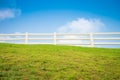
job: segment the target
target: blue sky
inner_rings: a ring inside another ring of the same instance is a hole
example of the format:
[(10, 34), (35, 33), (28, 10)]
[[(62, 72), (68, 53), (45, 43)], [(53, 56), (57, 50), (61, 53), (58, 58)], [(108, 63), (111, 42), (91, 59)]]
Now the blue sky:
[(35, 33), (47, 33), (58, 32), (62, 33), (63, 32), (68, 33), (75, 32), (73, 33), (86, 32), (120, 32), (120, 0), (0, 0), (0, 33), (18, 33), (16, 32), (22, 33), (26, 32)]

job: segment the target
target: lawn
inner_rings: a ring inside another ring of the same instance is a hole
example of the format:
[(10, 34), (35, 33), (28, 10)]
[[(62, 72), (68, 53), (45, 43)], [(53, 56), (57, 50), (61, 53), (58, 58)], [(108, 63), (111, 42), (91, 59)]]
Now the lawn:
[(95, 48), (90, 48), (73, 46), (69, 46), (51, 45), (34, 45), (14, 44), (5, 44), (1, 43), (0, 46), (0, 80), (120, 80), (120, 49), (115, 49)]

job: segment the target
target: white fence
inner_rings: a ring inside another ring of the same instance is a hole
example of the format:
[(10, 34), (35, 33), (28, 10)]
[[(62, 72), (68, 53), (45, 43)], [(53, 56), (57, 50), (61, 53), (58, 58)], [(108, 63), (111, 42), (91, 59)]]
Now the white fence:
[(109, 33), (111, 32), (107, 33), (109, 32), (103, 33), (82, 33), (84, 34), (80, 33), (55, 33), (57, 32), (51, 33), (29, 33), (27, 32), (23, 34), (0, 34), (0, 42), (3, 43), (18, 43), (33, 44), (51, 44), (58, 45), (56, 44), (72, 45), (86, 45), (92, 47), (94, 47), (96, 45), (120, 45), (120, 32), (115, 32)]

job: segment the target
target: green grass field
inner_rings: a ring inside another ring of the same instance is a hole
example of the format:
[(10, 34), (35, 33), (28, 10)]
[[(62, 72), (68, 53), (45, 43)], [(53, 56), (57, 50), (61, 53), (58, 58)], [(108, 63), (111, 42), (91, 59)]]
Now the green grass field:
[(76, 47), (74, 46), (63, 46), (57, 45), (59, 46), (51, 45), (32, 45), (12, 44), (2, 44), (1, 42), (0, 47), (0, 80), (120, 80), (120, 49), (114, 49), (94, 48)]

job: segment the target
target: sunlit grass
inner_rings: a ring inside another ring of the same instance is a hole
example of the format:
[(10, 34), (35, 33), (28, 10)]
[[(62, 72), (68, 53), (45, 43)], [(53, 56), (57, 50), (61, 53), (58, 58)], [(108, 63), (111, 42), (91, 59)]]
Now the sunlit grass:
[(34, 45), (6, 44), (0, 44), (0, 80), (120, 80), (120, 49), (114, 49), (94, 48), (87, 48), (71, 46), (67, 46), (43, 45)]

